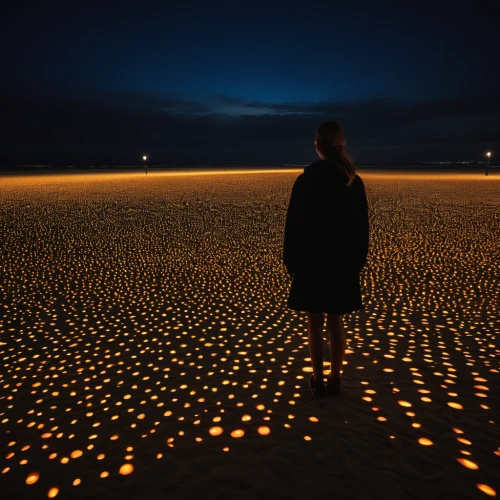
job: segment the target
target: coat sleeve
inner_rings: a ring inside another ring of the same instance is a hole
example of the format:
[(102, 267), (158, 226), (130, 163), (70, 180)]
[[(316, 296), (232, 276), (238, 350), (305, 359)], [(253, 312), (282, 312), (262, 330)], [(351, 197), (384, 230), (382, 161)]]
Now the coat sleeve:
[(360, 190), (356, 213), (359, 239), (358, 240), (357, 252), (358, 262), (358, 269), (360, 273), (366, 263), (369, 247), (369, 220), (368, 203), (365, 188), (362, 180), (360, 178)]
[(304, 202), (305, 195), (303, 178), (301, 174), (296, 180), (292, 189), (286, 216), (283, 247), (283, 263), (291, 277), (297, 269), (297, 263), (301, 256), (301, 243), (304, 238), (305, 207)]

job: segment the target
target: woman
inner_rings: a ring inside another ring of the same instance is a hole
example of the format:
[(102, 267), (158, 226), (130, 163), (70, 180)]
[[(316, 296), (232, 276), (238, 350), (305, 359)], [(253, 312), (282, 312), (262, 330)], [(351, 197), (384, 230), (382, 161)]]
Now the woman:
[[(283, 262), (292, 280), (287, 305), (291, 310), (307, 312), (309, 349), (313, 372), (308, 382), (314, 398), (339, 394), (341, 383), (341, 372), (345, 349), (345, 333), (343, 323), (343, 315), (363, 308), (359, 275), (365, 264), (368, 252), (369, 226), (367, 201), (363, 180), (356, 174), (354, 165), (344, 151), (345, 141), (342, 128), (336, 122), (326, 121), (319, 126), (316, 132), (316, 152), (321, 159), (307, 166), (294, 183), (288, 207), (284, 237)], [(327, 378), (326, 389), (323, 377), (323, 332), (324, 317), (330, 338), (331, 372)]]

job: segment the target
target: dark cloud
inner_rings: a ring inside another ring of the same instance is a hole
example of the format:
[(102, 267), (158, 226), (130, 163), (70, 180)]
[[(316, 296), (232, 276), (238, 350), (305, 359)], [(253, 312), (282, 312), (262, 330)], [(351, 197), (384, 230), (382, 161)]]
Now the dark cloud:
[(333, 119), (342, 125), (355, 160), (360, 163), (402, 162), (406, 163), (446, 159), (452, 160), (476, 159), (484, 148), (499, 149), (500, 123), (500, 98), (495, 94), (475, 94), (465, 97), (411, 103), (388, 98), (376, 98), (345, 102), (299, 103), (270, 104), (236, 99), (222, 95), (212, 96), (201, 102), (177, 96), (82, 89), (42, 95), (32, 90), (9, 89), (3, 92), (0, 101), (3, 111), (0, 120), (2, 149), (0, 163), (134, 163), (143, 152), (148, 152), (157, 163), (307, 163), (315, 158), (313, 142), (315, 130), (322, 120)]
[(498, 93), (483, 93), (460, 98), (446, 99), (418, 102), (407, 102), (389, 98), (364, 99), (348, 102), (334, 102), (328, 101), (320, 103), (301, 103), (278, 104), (271, 106), (276, 113), (283, 112), (301, 114), (328, 114), (349, 119), (350, 116), (363, 117), (370, 119), (374, 117), (383, 118), (385, 122), (393, 121), (399, 125), (403, 123), (412, 123), (416, 121), (431, 120), (445, 116), (459, 117), (500, 113), (500, 98)]

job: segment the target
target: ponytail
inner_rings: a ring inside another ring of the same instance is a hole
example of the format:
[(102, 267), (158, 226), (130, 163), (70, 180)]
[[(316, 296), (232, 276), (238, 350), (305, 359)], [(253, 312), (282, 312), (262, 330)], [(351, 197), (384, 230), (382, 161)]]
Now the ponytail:
[(354, 181), (356, 174), (354, 163), (345, 151), (345, 141), (343, 131), (336, 122), (328, 121), (322, 123), (318, 128), (316, 134), (316, 147), (325, 157), (345, 174), (347, 181), (346, 186), (350, 186)]

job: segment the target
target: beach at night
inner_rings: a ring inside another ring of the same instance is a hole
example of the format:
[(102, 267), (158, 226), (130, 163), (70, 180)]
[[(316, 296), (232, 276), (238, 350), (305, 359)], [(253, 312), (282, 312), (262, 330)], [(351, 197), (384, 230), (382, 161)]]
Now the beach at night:
[[(100, 499), (297, 499), (318, 497), (348, 499), (484, 499), (499, 496), (500, 428), (498, 337), (500, 333), (500, 202), (498, 173), (358, 170), (367, 190), (370, 224), (370, 243), (367, 263), (361, 274), (364, 309), (345, 316), (347, 344), (342, 392), (336, 397), (314, 401), (306, 384), (311, 371), (305, 314), (287, 309), (286, 298), (291, 281), (282, 263), (283, 232), (290, 191), (301, 169), (253, 171), (98, 172), (0, 176), (0, 356), (0, 496), (6, 500), (17, 498)], [(325, 342), (325, 375), (329, 359)]]

